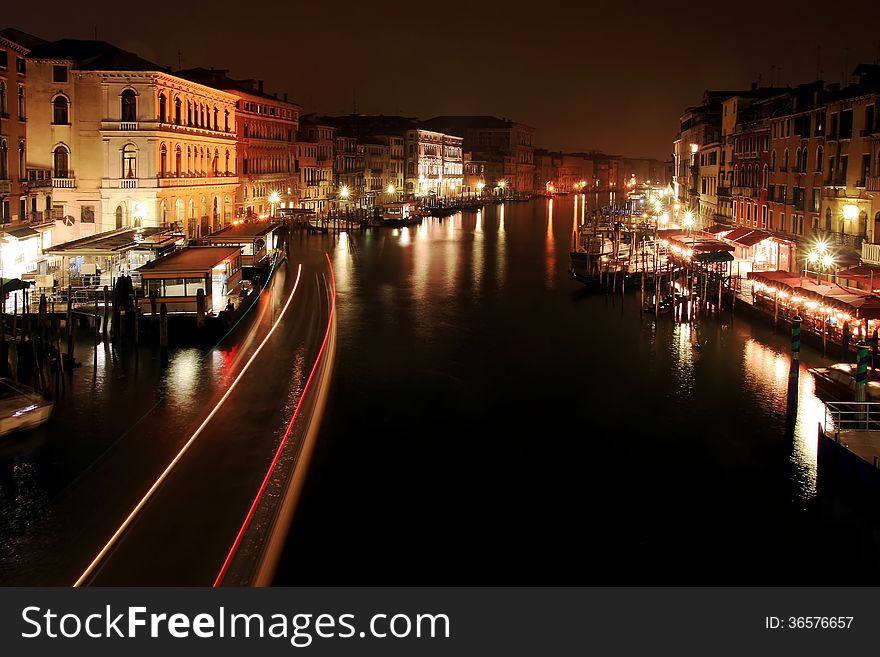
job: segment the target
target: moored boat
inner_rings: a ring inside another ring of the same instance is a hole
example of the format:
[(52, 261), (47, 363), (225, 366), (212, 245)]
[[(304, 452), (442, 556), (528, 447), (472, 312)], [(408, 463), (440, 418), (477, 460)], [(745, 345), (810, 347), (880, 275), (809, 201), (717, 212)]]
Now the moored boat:
[(421, 222), (422, 216), (417, 209), (417, 205), (413, 202), (398, 202), (388, 204), (383, 207), (382, 217), (385, 224), (392, 226), (403, 226)]
[[(856, 384), (855, 380), (856, 366), (850, 363), (837, 363), (827, 367), (809, 368), (809, 372), (813, 375), (816, 385), (817, 392), (839, 401), (850, 401), (855, 399)], [(880, 401), (880, 381), (869, 379), (866, 384), (865, 397), (867, 401)]]
[(38, 427), (48, 421), (55, 403), (45, 399), (33, 389), (6, 378), (0, 378), (0, 437), (22, 430)]

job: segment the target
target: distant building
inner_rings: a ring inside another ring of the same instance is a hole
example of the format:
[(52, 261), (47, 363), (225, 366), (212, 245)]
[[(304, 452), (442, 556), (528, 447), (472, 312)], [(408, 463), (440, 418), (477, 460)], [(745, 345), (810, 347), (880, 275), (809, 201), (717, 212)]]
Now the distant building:
[[(341, 200), (339, 194), (342, 188), (337, 186), (334, 175), (336, 136), (337, 131), (335, 127), (314, 114), (301, 116), (298, 139), (302, 146), (297, 149), (298, 154), (303, 154), (299, 163), (300, 177), (300, 207), (317, 210), (330, 209), (331, 205), (337, 207)], [(346, 190), (350, 196), (352, 190)]]
[(406, 193), (418, 197), (428, 197), (432, 196), (446, 198), (460, 195), (463, 179), (463, 161), (462, 138), (440, 132), (418, 128), (406, 131), (406, 168), (404, 181)]
[(527, 125), (491, 116), (438, 116), (423, 122), (424, 128), (462, 137), (464, 150), (471, 153), (474, 159), (486, 161), (487, 185), (493, 188), (501, 186), (517, 193), (531, 193), (535, 191), (534, 137), (535, 129)]

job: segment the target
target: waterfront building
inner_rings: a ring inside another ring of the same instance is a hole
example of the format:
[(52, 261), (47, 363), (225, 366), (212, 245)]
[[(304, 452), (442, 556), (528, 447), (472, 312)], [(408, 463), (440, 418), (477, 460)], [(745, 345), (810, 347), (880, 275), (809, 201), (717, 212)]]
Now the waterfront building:
[(482, 195), (486, 185), (485, 178), (485, 162), (480, 160), (474, 160), (471, 153), (467, 152), (463, 154), (463, 194), (469, 197), (477, 197)]
[(582, 187), (581, 183), (586, 183), (592, 181), (594, 172), (593, 165), (593, 161), (582, 154), (563, 154), (561, 157), (561, 164), (559, 168), (558, 181), (556, 188), (556, 192), (560, 192), (568, 193), (577, 191)]
[(463, 138), (462, 149), (471, 152), (474, 159), (486, 161), (487, 186), (494, 188), (501, 187), (512, 192), (529, 194), (535, 192), (534, 137), (535, 131), (533, 127), (504, 118), (499, 118), (492, 116), (437, 116), (422, 123), (427, 130), (442, 132), (449, 135), (457, 135)]
[(333, 178), (337, 191), (345, 189), (347, 193), (347, 201), (357, 206), (363, 206), (365, 202), (365, 186), (366, 182), (365, 161), (365, 148), (359, 144), (355, 137), (342, 134), (338, 130), (335, 135), (333, 154)]
[[(29, 109), (27, 99), (29, 78), (26, 56), (30, 49), (45, 43), (42, 39), (10, 28), (0, 31), (0, 222), (5, 228), (28, 222), (39, 223), (49, 218), (46, 210), (51, 208), (51, 181), (33, 171), (29, 182), (28, 163), (29, 145), (27, 137), (27, 121), (29, 117)], [(4, 276), (8, 276), (8, 269), (4, 266)]]
[(453, 198), (460, 195), (463, 181), (463, 138), (423, 128), (416, 128), (406, 131), (406, 168), (404, 182), (406, 194), (418, 197)]
[(174, 225), (192, 239), (209, 233), (231, 220), (238, 181), (236, 173), (236, 96), (177, 76), (159, 66), (105, 42), (65, 39), (35, 47), (27, 57), (32, 81), (28, 88), (30, 161), (37, 170), (52, 170), (54, 228), (52, 240), (57, 243), (120, 228)]
[[(346, 198), (340, 199), (339, 196), (343, 189), (337, 186), (334, 176), (334, 153), (337, 129), (335, 127), (314, 114), (301, 116), (298, 140), (304, 145), (297, 149), (300, 174), (300, 206), (307, 209), (324, 210), (339, 206), (339, 201), (348, 202)], [(351, 191), (346, 189), (343, 196), (349, 195)]]
[(295, 169), (296, 157), (296, 139), (301, 108), (298, 104), (288, 101), (286, 92), (282, 97), (264, 92), (263, 81), (254, 79), (236, 80), (229, 77), (227, 70), (196, 68), (176, 72), (178, 76), (236, 95), (236, 115), (235, 129), (237, 144), (235, 169), (238, 173), (239, 184), (234, 201), (234, 215), (240, 217), (270, 214), (278, 208), (297, 207), (299, 177)]
[(859, 81), (841, 90), (832, 90), (826, 103), (825, 168), (825, 176), (817, 234), (836, 247), (841, 257), (847, 252), (860, 250), (864, 242), (877, 244), (880, 239), (880, 145), (880, 65), (861, 65), (853, 72)]

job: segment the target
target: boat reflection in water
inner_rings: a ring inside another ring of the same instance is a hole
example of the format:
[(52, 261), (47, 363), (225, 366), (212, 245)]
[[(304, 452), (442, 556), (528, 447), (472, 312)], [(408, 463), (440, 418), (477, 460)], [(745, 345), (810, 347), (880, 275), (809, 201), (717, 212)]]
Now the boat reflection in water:
[(54, 403), (45, 399), (34, 390), (9, 379), (0, 378), (0, 438), (17, 431), (35, 428), (45, 423), (50, 418)]

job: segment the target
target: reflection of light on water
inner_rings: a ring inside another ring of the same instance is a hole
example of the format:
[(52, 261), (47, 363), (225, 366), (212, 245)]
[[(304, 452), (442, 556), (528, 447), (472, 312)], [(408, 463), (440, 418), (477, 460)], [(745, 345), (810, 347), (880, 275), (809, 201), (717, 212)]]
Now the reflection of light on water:
[[(798, 392), (798, 410), (795, 424), (792, 460), (798, 471), (798, 480), (803, 497), (810, 497), (815, 494), (818, 444), (817, 431), (818, 424), (823, 422), (825, 417), (825, 405), (815, 394), (815, 383), (813, 377), (802, 363), (799, 371)], [(786, 413), (788, 383), (791, 361), (790, 357), (752, 339), (745, 341), (743, 358), (745, 381), (759, 399), (768, 404), (767, 412)]]
[(476, 213), (475, 233), (482, 233), (482, 210), (478, 209)]
[(399, 242), (401, 246), (408, 246), (411, 242), (411, 238), (410, 231), (408, 227), (400, 228)]
[(417, 233), (419, 237), (424, 238), (428, 236), (428, 224), (427, 220), (423, 219), (421, 223), (419, 224), (417, 229)]
[(350, 246), (349, 236), (347, 232), (340, 232), (337, 244), (337, 252), (333, 267), (337, 285), (343, 288), (348, 288), (350, 281), (351, 269), (350, 265), (351, 261), (349, 252)]
[(169, 362), (166, 380), (167, 386), (168, 398), (176, 404), (187, 406), (194, 401), (195, 391), (195, 384), (201, 371), (203, 363), (200, 350), (195, 349), (187, 349), (176, 352)]
[(483, 253), (485, 237), (482, 227), (482, 210), (477, 210), (475, 227), (473, 238), (471, 242), (472, 266), (469, 273), (473, 280), (473, 294), (478, 297), (481, 292), (484, 264), (484, 257)]
[(693, 372), (694, 360), (692, 338), (692, 328), (690, 324), (684, 323), (679, 323), (675, 325), (671, 347), (676, 365), (675, 371), (679, 374), (678, 389), (680, 393), (690, 394), (693, 387)]
[(548, 205), (546, 243), (545, 258), (545, 279), (547, 288), (552, 290), (555, 280), (556, 257), (555, 244), (555, 240), (552, 227), (553, 213), (553, 199), (551, 198)]

